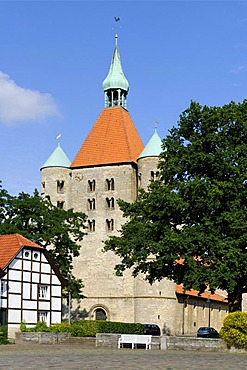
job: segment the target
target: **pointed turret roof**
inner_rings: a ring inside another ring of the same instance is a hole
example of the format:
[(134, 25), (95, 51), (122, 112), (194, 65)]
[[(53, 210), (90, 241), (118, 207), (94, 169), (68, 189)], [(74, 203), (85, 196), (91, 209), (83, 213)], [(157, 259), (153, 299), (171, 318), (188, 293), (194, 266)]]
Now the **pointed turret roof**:
[(128, 112), (123, 108), (118, 106), (113, 108), (107, 108), (103, 109), (97, 120), (86, 139), (71, 165), (71, 167), (81, 167), (121, 163), (125, 163), (136, 162), (139, 155), (143, 149), (144, 146), (132, 120)]
[(41, 168), (42, 169), (48, 167), (70, 167), (70, 163), (71, 163), (67, 156), (63, 150), (60, 145), (60, 142), (58, 142), (58, 146), (57, 147), (46, 161)]
[(158, 134), (156, 128), (154, 133), (141, 153), (138, 158), (139, 159), (145, 157), (154, 157), (159, 156), (162, 150), (162, 141), (159, 135)]
[(104, 91), (110, 89), (121, 89), (127, 91), (129, 90), (129, 84), (124, 74), (122, 66), (119, 52), (118, 47), (118, 37), (116, 34), (115, 39), (115, 47), (111, 64), (109, 71), (107, 76), (103, 82), (103, 87)]

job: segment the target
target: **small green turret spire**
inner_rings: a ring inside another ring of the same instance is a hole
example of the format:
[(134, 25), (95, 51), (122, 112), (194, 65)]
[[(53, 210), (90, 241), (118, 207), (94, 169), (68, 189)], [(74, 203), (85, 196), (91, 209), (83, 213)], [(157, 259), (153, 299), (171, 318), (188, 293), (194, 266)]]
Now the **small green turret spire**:
[(127, 109), (127, 99), (126, 99), (128, 92), (129, 88), (129, 84), (124, 74), (122, 66), (119, 52), (118, 47), (118, 34), (115, 37), (115, 46), (112, 60), (110, 68), (107, 76), (103, 82), (103, 87), (105, 94), (105, 107), (121, 106)]

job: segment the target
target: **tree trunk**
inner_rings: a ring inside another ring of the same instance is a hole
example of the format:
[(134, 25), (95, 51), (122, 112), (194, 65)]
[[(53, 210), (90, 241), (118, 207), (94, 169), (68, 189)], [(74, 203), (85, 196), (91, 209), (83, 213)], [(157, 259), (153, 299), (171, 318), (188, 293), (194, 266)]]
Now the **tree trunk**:
[(228, 298), (229, 308), (229, 312), (242, 311), (242, 292), (240, 289), (232, 292), (228, 292)]

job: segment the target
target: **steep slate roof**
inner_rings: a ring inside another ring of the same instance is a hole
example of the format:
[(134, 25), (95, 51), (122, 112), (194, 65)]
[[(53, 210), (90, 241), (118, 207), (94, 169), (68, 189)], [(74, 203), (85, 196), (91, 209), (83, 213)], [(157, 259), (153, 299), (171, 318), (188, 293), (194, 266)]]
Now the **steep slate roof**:
[(70, 161), (67, 156), (63, 150), (60, 145), (60, 143), (59, 142), (57, 147), (50, 156), (41, 168), (52, 167), (69, 167), (71, 162)]
[(139, 155), (143, 149), (143, 144), (139, 135), (129, 114), (123, 107), (114, 107), (112, 108), (107, 108), (103, 109), (97, 120), (75, 158), (70, 167), (80, 167), (100, 165), (119, 163), (125, 163), (136, 162)]
[(176, 285), (176, 293), (180, 294), (184, 294), (190, 296), (192, 296), (200, 298), (209, 299), (214, 301), (218, 301), (222, 302), (227, 303), (227, 299), (224, 297), (216, 293), (212, 294), (211, 292), (207, 291), (204, 292), (200, 294), (198, 293), (200, 292), (192, 289), (190, 290), (182, 290), (185, 288), (181, 285)]
[(2, 269), (6, 267), (18, 253), (23, 247), (33, 247), (38, 248), (44, 250), (44, 248), (26, 238), (19, 234), (10, 234), (8, 235), (0, 235), (0, 268)]
[(138, 158), (138, 159), (146, 157), (158, 157), (160, 154), (162, 150), (162, 142), (160, 137), (158, 134), (156, 128), (154, 133), (141, 153)]

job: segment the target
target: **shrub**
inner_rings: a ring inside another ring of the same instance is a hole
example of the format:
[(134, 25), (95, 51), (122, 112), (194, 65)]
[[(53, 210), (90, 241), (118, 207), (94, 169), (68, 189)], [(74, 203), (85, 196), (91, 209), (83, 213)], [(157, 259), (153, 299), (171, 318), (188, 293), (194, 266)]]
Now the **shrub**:
[(10, 344), (13, 343), (9, 340), (8, 339), (8, 334), (7, 327), (6, 325), (2, 325), (1, 327), (0, 325), (0, 345), (3, 345)]
[(220, 330), (220, 335), (222, 339), (226, 342), (228, 347), (232, 347), (233, 346), (237, 348), (243, 348), (247, 349), (247, 312), (234, 312), (229, 314), (224, 318), (223, 322), (223, 326)]
[(26, 323), (21, 323), (20, 328), (20, 332), (66, 332), (70, 333), (74, 337), (92, 337), (96, 336), (96, 333), (104, 333), (139, 334), (143, 334), (143, 324), (133, 323), (112, 322), (101, 320), (78, 320), (70, 324), (66, 322), (62, 322), (61, 324), (54, 324), (49, 327), (48, 328), (45, 322), (38, 322), (35, 327), (31, 328), (27, 328)]

